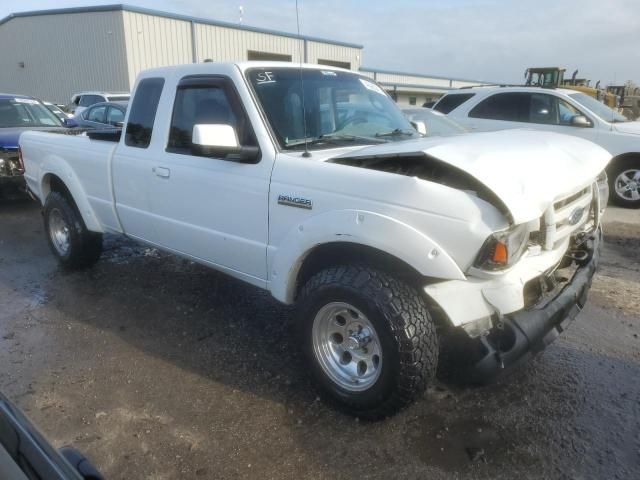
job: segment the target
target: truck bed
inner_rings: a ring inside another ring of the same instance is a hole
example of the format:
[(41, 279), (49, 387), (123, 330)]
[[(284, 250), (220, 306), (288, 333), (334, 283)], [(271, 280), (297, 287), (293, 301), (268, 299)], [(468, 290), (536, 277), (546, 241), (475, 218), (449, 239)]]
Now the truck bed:
[[(89, 204), (85, 210), (93, 210), (96, 218), (92, 230), (102, 231), (101, 225), (118, 228), (113, 205), (114, 200), (111, 185), (111, 160), (118, 141), (113, 132), (108, 135), (101, 135), (95, 131), (90, 134), (83, 129), (70, 129), (62, 132), (25, 132), (21, 137), (20, 142), (26, 171), (25, 176), (28, 187), (34, 195), (44, 202), (48, 193), (48, 184), (55, 175), (63, 180), (68, 187), (82, 193), (81, 198), (85, 198)], [(39, 181), (42, 171), (51, 172)], [(91, 223), (91, 219), (85, 218), (85, 222)]]

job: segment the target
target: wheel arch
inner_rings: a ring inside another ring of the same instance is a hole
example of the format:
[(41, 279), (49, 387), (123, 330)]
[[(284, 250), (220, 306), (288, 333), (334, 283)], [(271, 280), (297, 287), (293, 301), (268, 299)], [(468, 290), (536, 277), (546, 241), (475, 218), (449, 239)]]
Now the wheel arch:
[(640, 166), (640, 151), (638, 152), (628, 152), (617, 155), (612, 158), (606, 168), (607, 171), (610, 171), (610, 169), (614, 168), (621, 162), (628, 160), (634, 160), (634, 159), (638, 161)]
[(464, 274), (444, 249), (426, 235), (399, 221), (376, 213), (351, 210), (343, 210), (338, 212), (327, 212), (311, 218), (291, 229), (277, 249), (271, 249), (268, 261), (270, 269), (269, 287), (273, 296), (284, 303), (290, 304), (294, 302), (301, 287), (312, 275), (321, 269), (342, 264), (364, 264), (384, 270), (398, 273), (413, 283), (428, 283), (428, 278), (447, 279), (465, 279)]
[(67, 198), (77, 210), (81, 216), (88, 230), (102, 233), (102, 229), (96, 218), (92, 208), (89, 203), (79, 182), (71, 175), (67, 177), (66, 182), (59, 174), (52, 172), (47, 172), (42, 177), (40, 184), (41, 200), (44, 205), (48, 196), (51, 192), (58, 192)]

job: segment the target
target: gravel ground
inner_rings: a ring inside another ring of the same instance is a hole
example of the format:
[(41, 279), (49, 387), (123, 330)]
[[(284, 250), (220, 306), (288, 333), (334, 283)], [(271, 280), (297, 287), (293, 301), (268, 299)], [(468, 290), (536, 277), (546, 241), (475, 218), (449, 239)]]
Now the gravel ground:
[(56, 446), (75, 444), (111, 479), (238, 478), (282, 479), (403, 478), (512, 478), (640, 479), (640, 217), (636, 211), (610, 210), (601, 268), (594, 282), (589, 303), (568, 331), (541, 355), (506, 379), (487, 387), (467, 389), (437, 382), (419, 402), (389, 420), (375, 423), (360, 422), (329, 409), (318, 400), (302, 367), (293, 334), (291, 310), (272, 301), (267, 294), (185, 261), (115, 238), (108, 238), (102, 262), (87, 272), (73, 273), (60, 272), (47, 247), (37, 206), (27, 202), (0, 203), (0, 389), (17, 403)]

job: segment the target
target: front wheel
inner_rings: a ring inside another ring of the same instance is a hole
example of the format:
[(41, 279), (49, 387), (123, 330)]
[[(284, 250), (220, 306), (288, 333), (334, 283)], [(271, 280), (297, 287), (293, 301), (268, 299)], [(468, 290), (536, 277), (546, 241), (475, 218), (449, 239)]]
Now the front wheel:
[(326, 269), (313, 276), (302, 289), (299, 300), (299, 319), (303, 344), (311, 370), (323, 394), (348, 413), (365, 418), (376, 419), (391, 415), (410, 403), (422, 393), (435, 375), (438, 355), (438, 342), (435, 326), (422, 296), (406, 283), (391, 275), (368, 268), (356, 266), (345, 266)]
[(608, 173), (610, 184), (610, 197), (612, 202), (619, 206), (629, 208), (640, 208), (640, 159), (636, 158), (631, 158), (619, 161), (612, 167)]
[(64, 267), (68, 269), (81, 269), (92, 265), (99, 260), (102, 250), (102, 234), (88, 231), (77, 209), (66, 197), (57, 192), (53, 192), (48, 195), (44, 208), (44, 224), (50, 249)]

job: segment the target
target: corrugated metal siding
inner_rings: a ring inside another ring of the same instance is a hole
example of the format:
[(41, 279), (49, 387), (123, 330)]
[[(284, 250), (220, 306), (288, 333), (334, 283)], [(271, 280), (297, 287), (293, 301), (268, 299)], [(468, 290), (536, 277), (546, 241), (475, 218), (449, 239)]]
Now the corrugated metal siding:
[(425, 77), (399, 74), (377, 73), (376, 78), (378, 82), (385, 83), (401, 84), (420, 85), (436, 87), (449, 88), (450, 86), (450, 80), (430, 77), (425, 76)]
[[(124, 34), (122, 23), (122, 11), (97, 12), (15, 18), (0, 26), (0, 92), (30, 95), (55, 102), (68, 103), (72, 94), (85, 90), (128, 91), (130, 86), (127, 68)], [(24, 68), (19, 67), (20, 62), (24, 62)]]
[(198, 62), (208, 59), (215, 61), (246, 61), (248, 50), (285, 55), (291, 55), (293, 62), (299, 62), (303, 51), (303, 41), (293, 38), (210, 25), (195, 23), (196, 57)]
[(192, 61), (191, 22), (182, 20), (161, 17), (134, 12), (122, 11), (124, 26), (124, 31), (128, 55), (127, 59), (129, 80), (132, 86), (139, 72), (148, 68), (188, 63)]
[(317, 64), (319, 59), (347, 62), (350, 64), (352, 70), (359, 70), (362, 60), (361, 56), (362, 52), (360, 49), (331, 44), (317, 42), (311, 41), (307, 41), (307, 62)]
[(371, 71), (365, 68), (360, 73), (379, 82), (387, 92), (395, 93), (398, 103), (402, 105), (409, 105), (409, 97), (416, 97), (416, 105), (422, 105), (425, 101), (429, 101), (442, 95), (451, 89), (455, 89), (468, 86), (473, 86), (486, 84), (486, 82), (444, 78), (425, 75), (417, 75), (398, 72), (380, 71)]
[(485, 85), (489, 83), (484, 82), (473, 82), (471, 81), (455, 80), (456, 79), (452, 80), (452, 88), (471, 87), (469, 86)]

